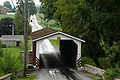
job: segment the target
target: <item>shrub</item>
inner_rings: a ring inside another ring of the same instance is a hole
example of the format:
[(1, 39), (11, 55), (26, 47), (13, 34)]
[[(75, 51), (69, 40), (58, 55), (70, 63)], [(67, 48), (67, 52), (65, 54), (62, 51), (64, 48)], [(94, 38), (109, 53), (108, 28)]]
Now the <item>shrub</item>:
[(2, 48), (6, 48), (7, 47), (6, 44), (0, 44), (1, 49)]
[(28, 50), (31, 50), (32, 42), (30, 41), (28, 41), (29, 45)]
[(104, 76), (105, 80), (114, 80), (114, 78), (120, 78), (120, 69), (114, 68), (116, 69), (107, 69), (104, 74)]
[(96, 66), (93, 60), (89, 58), (85, 57), (82, 57), (81, 62), (82, 66), (84, 66), (84, 64), (88, 64), (91, 65)]
[(20, 54), (12, 53), (14, 51), (7, 50), (7, 48), (3, 53), (1, 58), (0, 56), (0, 70), (3, 70), (1, 71), (5, 73), (5, 74), (13, 72), (15, 72), (19, 71), (23, 69), (23, 64)]
[(23, 51), (24, 49), (24, 41), (21, 41), (20, 43), (20, 47)]
[[(23, 51), (24, 49), (24, 41), (21, 41), (20, 43), (20, 47)], [(28, 42), (29, 45), (28, 50), (31, 50), (31, 47), (32, 43), (33, 42), (29, 41)]]
[(110, 60), (109, 60), (105, 58), (99, 58), (98, 60), (101, 67), (105, 69), (111, 68)]
[(31, 36), (28, 36), (28, 40), (32, 40)]

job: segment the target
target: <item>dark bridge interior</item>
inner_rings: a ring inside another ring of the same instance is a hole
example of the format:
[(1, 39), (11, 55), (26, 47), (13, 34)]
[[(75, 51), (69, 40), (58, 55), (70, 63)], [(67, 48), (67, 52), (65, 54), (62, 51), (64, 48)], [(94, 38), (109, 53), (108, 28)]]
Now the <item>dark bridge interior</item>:
[(60, 48), (59, 46), (60, 53), (52, 54), (54, 53), (48, 54), (40, 54), (40, 68), (67, 68), (67, 67), (71, 68), (75, 68), (76, 67), (76, 63), (77, 49), (78, 46), (77, 45), (73, 40), (60, 40)]
[(60, 52), (63, 57), (64, 55), (64, 57), (63, 61), (66, 67), (76, 67), (76, 63), (77, 49), (77, 44), (72, 40), (60, 40)]

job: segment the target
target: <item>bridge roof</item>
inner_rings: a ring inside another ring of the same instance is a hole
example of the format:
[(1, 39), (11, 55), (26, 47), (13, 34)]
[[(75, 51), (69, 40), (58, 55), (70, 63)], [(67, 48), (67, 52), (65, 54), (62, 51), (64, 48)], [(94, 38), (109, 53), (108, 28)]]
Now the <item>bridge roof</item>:
[(60, 34), (70, 38), (84, 42), (85, 42), (85, 41), (76, 37), (70, 35), (56, 30), (49, 28), (46, 28), (39, 30), (31, 33), (30, 35), (31, 35), (33, 41), (35, 41), (47, 38), (48, 37), (53, 36), (57, 34)]

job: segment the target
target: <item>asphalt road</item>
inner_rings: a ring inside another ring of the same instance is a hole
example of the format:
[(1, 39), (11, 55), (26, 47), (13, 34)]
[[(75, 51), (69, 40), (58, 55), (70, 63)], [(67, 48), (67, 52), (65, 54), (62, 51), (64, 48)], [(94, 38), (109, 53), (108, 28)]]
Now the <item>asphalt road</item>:
[(32, 73), (31, 74), (31, 75), (35, 74), (38, 76), (34, 79), (37, 80), (94, 80), (90, 78), (89, 79), (89, 74), (85, 72), (81, 71), (77, 71), (76, 69), (72, 68), (70, 68), (64, 64), (63, 60), (64, 61), (63, 55), (62, 57), (59, 53), (55, 53), (57, 54), (42, 54), (41, 57), (42, 66), (40, 70), (35, 71)]

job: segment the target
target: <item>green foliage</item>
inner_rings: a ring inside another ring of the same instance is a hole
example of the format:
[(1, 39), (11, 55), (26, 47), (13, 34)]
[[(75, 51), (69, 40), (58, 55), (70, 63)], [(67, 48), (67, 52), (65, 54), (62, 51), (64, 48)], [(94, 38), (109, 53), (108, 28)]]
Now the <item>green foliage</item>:
[(104, 74), (104, 76), (105, 80), (114, 80), (114, 78), (120, 78), (120, 69), (114, 68), (116, 69), (107, 69)]
[(0, 77), (4, 75), (5, 74), (1, 69), (0, 72)]
[(56, 7), (54, 6), (54, 2), (58, 1), (56, 0), (40, 0), (41, 4), (42, 2), (42, 6), (40, 6), (40, 8), (39, 12), (44, 14), (45, 15), (45, 19), (51, 20), (52, 19), (53, 19), (54, 12), (56, 11)]
[(19, 78), (15, 80), (34, 80), (35, 79), (37, 75), (30, 75), (25, 78)]
[(61, 27), (59, 26), (55, 20), (53, 20), (53, 19), (48, 21), (48, 22), (45, 20), (40, 18), (39, 16), (42, 16), (44, 19), (44, 15), (42, 14), (37, 14), (36, 16), (38, 21), (40, 21), (38, 23), (44, 28), (48, 27), (56, 30), (62, 31)]
[[(120, 33), (120, 24), (119, 26), (120, 20), (120, 5), (119, 7), (120, 1), (118, 0), (49, 0), (39, 0), (43, 3), (41, 9), (42, 7), (43, 14), (45, 11), (45, 15), (48, 20), (50, 20), (52, 16), (56, 21), (58, 21), (60, 26), (61, 26), (63, 31), (77, 37), (84, 39), (86, 42), (85, 44), (84, 42), (83, 48), (85, 56), (92, 58), (96, 65), (98, 67), (102, 68), (101, 66), (106, 63), (102, 63), (100, 62), (103, 61), (107, 62), (109, 60), (110, 60), (110, 63), (113, 68), (118, 67), (120, 67), (120, 51), (119, 47)], [(103, 56), (103, 59), (98, 60), (101, 56), (101, 59)], [(105, 60), (104, 57), (109, 59)]]
[(20, 43), (20, 47), (23, 51), (24, 49), (24, 41), (21, 41)]
[(97, 77), (92, 75), (88, 77), (92, 78), (94, 80), (104, 80), (102, 78), (98, 78), (98, 75)]
[(6, 48), (8, 46), (5, 44), (0, 44), (1, 49), (2, 48)]
[(96, 66), (93, 60), (89, 58), (85, 57), (82, 57), (81, 61), (81, 65), (84, 66), (84, 64), (88, 64), (91, 65)]
[(110, 63), (110, 62), (111, 61), (106, 58), (99, 58), (98, 60), (100, 65), (103, 69), (107, 69), (112, 67)]
[(30, 41), (28, 41), (29, 46), (28, 48), (29, 52), (31, 50), (32, 42)]
[(4, 7), (6, 7), (10, 9), (12, 9), (12, 7), (9, 1), (5, 1), (7, 2), (4, 2)]
[(120, 67), (120, 45), (119, 47), (120, 43), (119, 41), (117, 42), (115, 42), (114, 40), (113, 45), (109, 46), (108, 44), (103, 41), (102, 40), (100, 44), (105, 52), (106, 61), (107, 59), (113, 68)]
[[(24, 49), (24, 41), (21, 41), (20, 43), (20, 47), (23, 51)], [(29, 45), (28, 50), (31, 50), (32, 43), (33, 42), (29, 41), (28, 42)]]
[(12, 29), (11, 25), (13, 25), (13, 19), (11, 18), (2, 18), (0, 21), (0, 38), (2, 34), (3, 35), (11, 35), (12, 33)]
[(29, 34), (28, 39), (28, 40), (32, 40), (31, 36)]
[[(35, 3), (33, 1), (35, 0), (28, 0), (28, 16), (32, 15), (37, 13), (37, 10), (35, 6)], [(18, 8), (17, 11), (18, 14), (24, 15), (24, 6), (25, 4), (23, 0), (18, 0), (19, 5), (16, 7)]]
[(0, 70), (6, 74), (8, 73), (21, 71), (23, 68), (23, 64), (20, 54), (20, 49), (14, 48), (5, 48), (7, 49), (3, 49), (3, 53), (1, 58), (0, 56)]
[[(14, 21), (13, 19), (15, 26), (15, 34), (18, 35), (24, 35), (24, 16), (20, 14), (16, 13), (15, 16)], [(29, 25), (28, 27), (28, 35), (29, 35), (31, 31), (31, 27)]]

